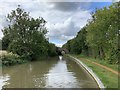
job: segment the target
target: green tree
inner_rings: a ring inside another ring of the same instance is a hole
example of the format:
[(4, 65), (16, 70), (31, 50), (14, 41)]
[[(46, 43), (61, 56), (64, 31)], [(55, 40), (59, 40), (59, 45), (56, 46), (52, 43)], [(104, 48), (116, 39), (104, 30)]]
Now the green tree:
[(96, 55), (94, 56), (98, 57), (97, 56), (102, 59), (109, 59), (110, 61), (114, 59), (115, 60), (116, 60), (118, 55), (117, 56), (118, 50), (117, 51), (118, 45), (118, 19), (119, 21), (118, 16), (118, 9), (119, 11), (118, 3), (115, 3), (108, 8), (104, 8), (96, 11), (92, 16), (93, 17), (91, 21), (90, 21), (88, 26), (87, 29), (87, 42), (88, 42), (90, 47), (94, 49), (95, 50), (93, 50)]
[(52, 57), (57, 55), (56, 48), (57, 47), (53, 44), (51, 42), (48, 46), (48, 56), (52, 56)]
[(118, 62), (118, 59), (120, 55), (120, 46), (119, 39), (120, 35), (119, 34), (120, 26), (119, 21), (120, 23), (119, 13), (120, 15), (120, 2), (115, 2), (117, 3), (114, 3), (110, 6), (107, 8), (105, 7), (101, 9), (97, 9), (93, 14), (92, 12), (92, 17), (89, 21), (87, 25), (79, 31), (76, 37), (76, 38), (73, 39), (68, 41), (67, 43), (62, 46), (67, 49), (71, 51), (69, 52), (77, 53), (81, 51), (82, 53), (85, 52), (84, 54), (86, 53), (90, 56), (97, 58), (104, 59), (104, 60), (108, 60), (109, 63), (114, 63)]
[(5, 44), (7, 44), (6, 47), (7, 48), (8, 46), (8, 50), (19, 55), (24, 58), (31, 59), (36, 59), (38, 57), (47, 55), (47, 44), (48, 44), (45, 36), (47, 32), (47, 31), (45, 27), (46, 21), (42, 18), (38, 17), (40, 18), (35, 19), (29, 16), (29, 13), (25, 12), (24, 10), (19, 7), (15, 10), (13, 10), (9, 15), (8, 13), (7, 21), (10, 23), (8, 27), (6, 27), (2, 30), (4, 35), (3, 39), (2, 39)]
[(81, 53), (86, 54), (84, 55), (88, 55), (88, 46), (86, 42), (86, 33), (87, 35), (86, 27), (83, 27), (78, 33), (76, 37), (77, 43), (79, 43), (78, 46), (77, 45), (79, 52), (81, 49)]

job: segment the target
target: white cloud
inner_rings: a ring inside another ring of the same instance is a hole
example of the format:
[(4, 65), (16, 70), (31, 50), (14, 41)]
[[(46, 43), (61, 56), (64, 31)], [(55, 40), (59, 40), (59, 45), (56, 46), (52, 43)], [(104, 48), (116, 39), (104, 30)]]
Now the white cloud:
[[(77, 4), (73, 2), (74, 3), (54, 3), (38, 2), (34, 0), (29, 0), (29, 3), (28, 1), (24, 2), (21, 1), (17, 2), (13, 0), (10, 2), (7, 0), (6, 1), (2, 1), (0, 4), (0, 11), (2, 11), (2, 13), (0, 13), (0, 29), (6, 24), (5, 21), (5, 19), (3, 17), (7, 15), (12, 10), (16, 8), (18, 6), (16, 5), (21, 5), (21, 6), (25, 11), (30, 12), (30, 15), (36, 18), (40, 16), (44, 18), (47, 22), (46, 28), (47, 27), (49, 32), (48, 33), (49, 41), (54, 43), (58, 46), (60, 46), (68, 40), (74, 37), (80, 29), (82, 27), (87, 23), (87, 21), (90, 17), (90, 13), (89, 11), (85, 11), (80, 8), (81, 3), (77, 3)], [(84, 7), (86, 5), (88, 5), (88, 3), (84, 3)], [(0, 33), (0, 39), (2, 36), (1, 31)], [(64, 9), (65, 7), (65, 11)], [(65, 5), (62, 5), (63, 4)]]
[(58, 22), (55, 24), (48, 23), (47, 26), (47, 27), (49, 31), (48, 35), (49, 34), (51, 36), (57, 36), (64, 35), (69, 36), (74, 34), (70, 32), (72, 31), (73, 32), (75, 28), (74, 25), (74, 24), (71, 20), (71, 18), (67, 18), (69, 19), (65, 20), (65, 22), (61, 23)]

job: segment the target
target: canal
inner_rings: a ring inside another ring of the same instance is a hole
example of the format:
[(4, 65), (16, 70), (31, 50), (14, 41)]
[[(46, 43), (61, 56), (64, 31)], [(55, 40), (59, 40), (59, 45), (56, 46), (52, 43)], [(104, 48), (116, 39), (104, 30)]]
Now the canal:
[(98, 86), (94, 79), (83, 69), (77, 64), (73, 61), (65, 58), (62, 58), (61, 60), (57, 57), (56, 57), (45, 60), (41, 60), (27, 63), (19, 65), (11, 66), (7, 67), (3, 67), (2, 70), (2, 75), (0, 75), (0, 84), (2, 88), (98, 88)]

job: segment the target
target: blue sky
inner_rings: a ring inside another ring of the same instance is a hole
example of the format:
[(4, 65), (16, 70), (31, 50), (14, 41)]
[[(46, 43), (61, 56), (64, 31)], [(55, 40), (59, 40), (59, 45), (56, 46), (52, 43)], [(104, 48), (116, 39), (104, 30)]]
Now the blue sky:
[(104, 7), (108, 7), (113, 3), (111, 2), (92, 2), (89, 8), (88, 9), (92, 10), (90, 11), (95, 11), (97, 9), (95, 8), (100, 9)]
[[(36, 18), (40, 16), (44, 18), (47, 22), (46, 26), (48, 30), (48, 32), (47, 36), (49, 39), (49, 41), (55, 44), (57, 45), (55, 46), (61, 46), (65, 43), (70, 39), (74, 38), (75, 37), (77, 33), (80, 29), (81, 28), (87, 24), (87, 20), (91, 18), (91, 17), (90, 13), (95, 11), (96, 8), (101, 9), (99, 8), (107, 7), (113, 3), (111, 2), (41, 2), (34, 0), (21, 0), (18, 2), (17, 2), (14, 0), (9, 1), (9, 0), (1, 1), (0, 2), (0, 29), (1, 29), (5, 26), (7, 26), (7, 22), (5, 20), (5, 16), (13, 10), (17, 8), (17, 5), (21, 5), (21, 9), (22, 7), (25, 11), (30, 12), (30, 16)], [(4, 37), (3, 36), (1, 30), (0, 33), (0, 38)]]

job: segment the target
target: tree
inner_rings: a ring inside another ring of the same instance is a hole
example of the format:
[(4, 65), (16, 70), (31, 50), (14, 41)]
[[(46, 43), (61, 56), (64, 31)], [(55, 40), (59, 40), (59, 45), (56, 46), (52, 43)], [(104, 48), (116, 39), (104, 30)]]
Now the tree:
[(51, 42), (48, 46), (48, 56), (52, 56), (52, 57), (57, 55), (56, 48), (57, 47), (53, 44)]
[(20, 6), (15, 10), (13, 10), (9, 15), (8, 13), (7, 20), (10, 23), (8, 27), (6, 27), (2, 30), (4, 35), (3, 39), (2, 40), (6, 45), (6, 47), (9, 51), (17, 54), (24, 58), (31, 59), (35, 59), (41, 56), (43, 56), (47, 55), (47, 50), (48, 50), (47, 46), (49, 43), (48, 44), (45, 36), (47, 32), (46, 28), (45, 27), (46, 22), (43, 18), (39, 17), (40, 18), (35, 19), (29, 16), (29, 13), (25, 12), (24, 10), (20, 8)]
[(86, 27), (85, 27), (81, 28), (81, 29), (78, 33), (76, 37), (77, 41), (78, 44), (79, 42), (78, 46), (78, 50), (81, 50), (81, 54), (82, 53), (86, 55), (88, 55), (88, 46), (86, 42), (86, 33), (87, 35)]
[(117, 52), (118, 38), (118, 11), (119, 10), (118, 3), (115, 3), (108, 8), (104, 8), (96, 11), (92, 16), (93, 17), (87, 28), (87, 41), (89, 44), (89, 46), (93, 48), (95, 53), (97, 54), (94, 56), (97, 56), (102, 59), (106, 59), (113, 60), (112, 58), (114, 57), (114, 61), (117, 57), (116, 52)]
[(83, 27), (78, 33), (76, 37), (70, 40), (65, 44), (64, 43), (63, 48), (65, 48), (69, 50), (69, 52), (77, 54), (82, 54), (80, 53), (88, 54), (88, 47), (86, 43), (86, 35), (87, 31), (86, 33), (86, 27)]
[(85, 51), (87, 54), (89, 50), (89, 56), (91, 56), (97, 58), (106, 60), (110, 63), (114, 63), (118, 62), (118, 59), (120, 55), (120, 46), (119, 39), (120, 35), (119, 34), (120, 26), (119, 21), (120, 23), (119, 13), (120, 15), (120, 2), (115, 2), (117, 3), (114, 3), (110, 6), (108, 8), (104, 7), (103, 9), (97, 9), (93, 14), (92, 12), (92, 17), (89, 21), (87, 25), (79, 31), (75, 39), (70, 40), (65, 44), (63, 46), (69, 49), (71, 52), (76, 53), (82, 50), (82, 54)]

